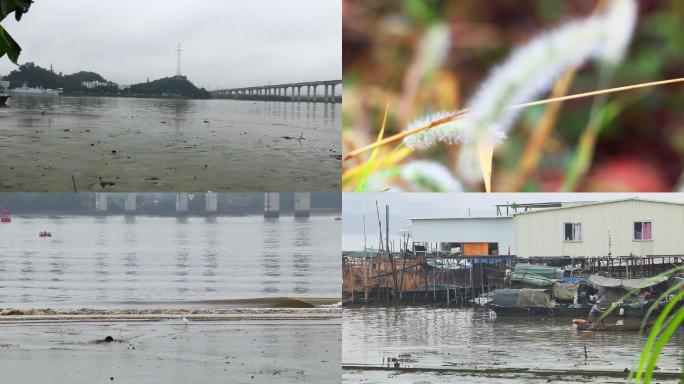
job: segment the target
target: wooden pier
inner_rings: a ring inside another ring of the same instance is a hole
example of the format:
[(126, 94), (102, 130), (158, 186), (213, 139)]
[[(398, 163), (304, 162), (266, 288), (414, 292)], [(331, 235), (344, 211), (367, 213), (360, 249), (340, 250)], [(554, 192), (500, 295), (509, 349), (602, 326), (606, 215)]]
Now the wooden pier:
[(366, 304), (389, 305), (424, 305), (457, 306), (471, 305), (474, 299), (494, 290), (507, 287), (506, 270), (511, 269), (518, 263), (525, 263), (567, 268), (566, 274), (570, 276), (586, 276), (599, 273), (606, 276), (616, 278), (644, 278), (654, 276), (673, 268), (684, 264), (684, 255), (634, 257), (534, 257), (522, 258), (515, 256), (453, 256), (440, 252), (426, 252), (418, 255), (408, 252), (396, 253), (390, 258), (385, 252), (373, 257), (343, 257), (343, 296), (345, 305)]

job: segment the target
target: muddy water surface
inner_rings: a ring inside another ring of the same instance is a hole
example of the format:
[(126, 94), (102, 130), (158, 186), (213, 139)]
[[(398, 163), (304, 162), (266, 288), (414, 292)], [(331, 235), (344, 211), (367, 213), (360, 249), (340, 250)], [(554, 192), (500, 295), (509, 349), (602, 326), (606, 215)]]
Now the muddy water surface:
[(77, 191), (102, 190), (122, 191), (336, 191), (340, 189), (341, 155), (340, 149), (341, 121), (340, 104), (272, 102), (225, 100), (192, 100), (92, 97), (24, 97), (11, 97), (9, 107), (0, 109), (0, 191), (73, 191), (75, 183)]
[[(526, 368), (534, 370), (600, 370), (621, 371), (632, 368), (646, 338), (635, 333), (621, 332), (579, 332), (572, 328), (570, 319), (508, 318), (492, 318), (488, 311), (469, 309), (433, 309), (421, 308), (363, 308), (343, 310), (343, 364), (383, 365), (390, 358), (399, 358), (403, 367), (454, 368)], [(346, 370), (344, 374), (345, 382), (381, 383), (391, 378), (393, 383), (430, 383), (455, 382), (453, 377), (432, 373), (415, 373), (377, 372)], [(682, 348), (678, 341), (667, 346), (658, 363), (661, 371), (678, 373), (682, 363)], [(550, 378), (510, 376), (500, 377), (459, 377), (458, 382), (485, 382), (508, 383), (545, 382)], [(576, 376), (552, 378), (569, 382), (625, 382), (614, 378), (589, 378)], [(585, 359), (584, 346), (588, 352)]]
[[(340, 298), (341, 274), (339, 265), (340, 223), (331, 216), (314, 216), (308, 219), (296, 219), (285, 216), (275, 220), (266, 220), (259, 216), (205, 218), (201, 217), (95, 216), (18, 216), (9, 224), (1, 224), (0, 230), (0, 308), (128, 308), (142, 306), (155, 307), (191, 308), (232, 305), (222, 300), (288, 296)], [(51, 230), (52, 238), (39, 238), (38, 232)], [(236, 306), (249, 306), (249, 302), (236, 302)]]
[[(192, 322), (186, 326), (179, 319), (159, 322), (36, 324), (0, 324), (0, 368), (3, 383), (215, 383), (340, 383), (340, 325), (337, 319), (312, 321), (270, 321)], [(101, 342), (107, 336), (113, 336), (114, 342)]]

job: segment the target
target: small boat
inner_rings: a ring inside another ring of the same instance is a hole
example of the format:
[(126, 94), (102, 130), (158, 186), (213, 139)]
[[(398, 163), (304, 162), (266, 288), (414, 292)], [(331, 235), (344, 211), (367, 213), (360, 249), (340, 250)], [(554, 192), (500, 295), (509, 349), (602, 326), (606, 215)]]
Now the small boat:
[(493, 292), (493, 300), (485, 305), (495, 312), (497, 316), (554, 316), (554, 309), (555, 303), (553, 303), (548, 294), (544, 289), (538, 289), (525, 288), (521, 289), (501, 289)]
[(9, 212), (7, 208), (3, 208), (1, 213), (0, 214), (0, 223), (9, 223), (11, 222), (11, 218), (9, 214)]
[(522, 288), (524, 289), (501, 289), (493, 292), (493, 299), (487, 302), (484, 306), (494, 311), (499, 316), (530, 316), (553, 317), (570, 317), (587, 316), (592, 308), (591, 304), (585, 303), (576, 304), (559, 302), (553, 301), (545, 289)]
[(572, 322), (573, 326), (579, 331), (638, 331), (641, 327), (641, 321), (633, 319), (619, 319), (615, 321), (605, 322), (596, 322), (592, 323), (583, 319), (573, 319)]
[(43, 231), (39, 233), (39, 237), (52, 237), (51, 232), (45, 231)]

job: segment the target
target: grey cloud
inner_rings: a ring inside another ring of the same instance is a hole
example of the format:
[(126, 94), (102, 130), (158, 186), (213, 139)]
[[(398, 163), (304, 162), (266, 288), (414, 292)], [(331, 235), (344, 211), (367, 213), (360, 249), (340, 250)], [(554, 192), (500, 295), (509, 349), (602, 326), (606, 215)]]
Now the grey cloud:
[[(31, 61), (44, 67), (54, 66), (55, 71), (69, 73), (81, 70), (92, 70), (117, 83), (128, 84), (173, 75), (176, 70), (176, 43), (183, 43), (182, 72), (197, 85), (209, 88), (243, 86), (341, 78), (341, 0), (195, 0), (190, 2), (177, 0), (37, 0), (21, 22), (8, 19), (2, 24), (23, 47), (20, 63)], [(3, 57), (0, 61), (0, 74), (7, 74), (16, 67)]]

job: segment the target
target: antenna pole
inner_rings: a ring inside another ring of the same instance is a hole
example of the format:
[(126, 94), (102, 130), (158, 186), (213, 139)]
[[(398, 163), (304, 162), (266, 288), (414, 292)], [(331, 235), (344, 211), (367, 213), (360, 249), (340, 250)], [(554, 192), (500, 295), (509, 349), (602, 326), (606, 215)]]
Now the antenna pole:
[(176, 74), (177, 76), (181, 76), (181, 54), (182, 50), (181, 47), (181, 43), (178, 43), (177, 50), (177, 72)]

